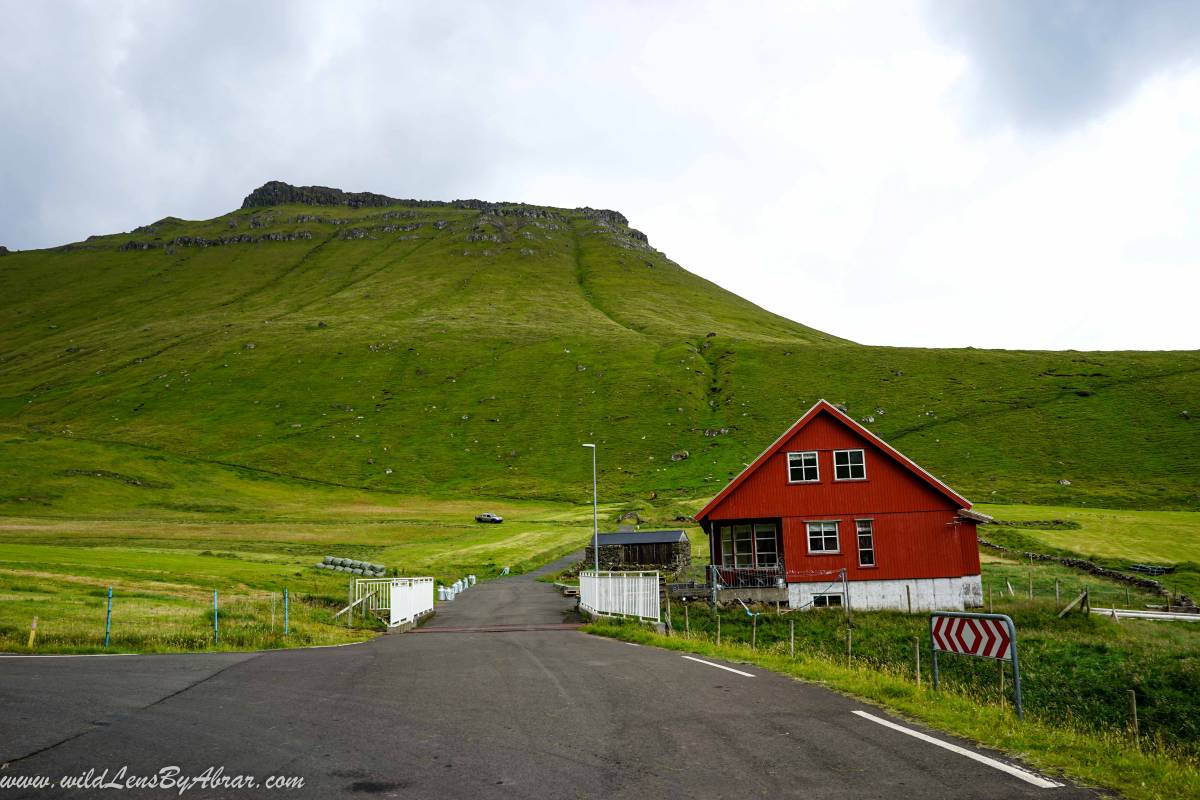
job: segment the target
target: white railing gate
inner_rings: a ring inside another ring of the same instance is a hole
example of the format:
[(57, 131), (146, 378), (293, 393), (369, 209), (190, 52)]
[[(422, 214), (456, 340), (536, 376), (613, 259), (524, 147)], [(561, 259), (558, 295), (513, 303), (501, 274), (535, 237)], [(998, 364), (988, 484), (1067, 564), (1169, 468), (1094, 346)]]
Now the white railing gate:
[(433, 610), (434, 606), (434, 580), (431, 576), (418, 578), (360, 579), (355, 581), (355, 604), (362, 602), (366, 610), (374, 612), (387, 612), (389, 628), (414, 621), (423, 614)]
[(582, 571), (580, 575), (580, 607), (599, 615), (632, 617), (657, 622), (661, 621), (659, 572), (610, 572)]

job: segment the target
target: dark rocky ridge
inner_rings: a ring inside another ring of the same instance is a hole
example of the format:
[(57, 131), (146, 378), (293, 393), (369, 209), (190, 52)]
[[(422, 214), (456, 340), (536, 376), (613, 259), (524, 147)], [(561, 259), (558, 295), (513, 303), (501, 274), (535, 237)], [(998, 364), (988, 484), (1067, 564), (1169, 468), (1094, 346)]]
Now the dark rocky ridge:
[[(494, 212), (501, 207), (540, 210), (540, 208), (522, 203), (495, 203), (477, 199), (462, 199), (451, 201), (400, 199), (370, 192), (346, 192), (337, 188), (318, 186), (295, 186), (279, 181), (269, 181), (247, 195), (242, 204), (243, 209), (273, 206), (287, 204), (301, 204), (317, 206), (344, 206), (355, 208), (400, 205), (424, 208), (444, 207)], [(628, 219), (618, 211), (584, 208), (574, 209), (587, 217), (612, 224), (628, 225)]]

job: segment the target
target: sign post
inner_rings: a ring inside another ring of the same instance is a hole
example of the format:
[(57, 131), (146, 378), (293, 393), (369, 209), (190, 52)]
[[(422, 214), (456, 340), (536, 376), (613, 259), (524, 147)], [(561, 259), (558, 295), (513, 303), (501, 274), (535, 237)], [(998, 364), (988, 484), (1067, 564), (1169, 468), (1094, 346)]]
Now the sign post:
[(1014, 705), (1019, 719), (1023, 719), (1023, 713), (1016, 629), (1010, 617), (1002, 614), (993, 614), (954, 612), (933, 612), (930, 616), (930, 626), (933, 682), (935, 690), (939, 685), (938, 653), (942, 652), (1011, 662), (1013, 679)]

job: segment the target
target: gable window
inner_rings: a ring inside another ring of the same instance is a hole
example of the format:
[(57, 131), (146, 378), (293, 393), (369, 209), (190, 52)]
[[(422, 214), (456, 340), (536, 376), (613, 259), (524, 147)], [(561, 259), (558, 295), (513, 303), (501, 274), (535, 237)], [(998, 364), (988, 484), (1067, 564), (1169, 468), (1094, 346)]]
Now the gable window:
[(725, 525), (718, 528), (721, 545), (722, 565), (736, 567), (776, 566), (779, 562), (776, 525), (771, 523)]
[(808, 549), (810, 554), (821, 553), (840, 553), (838, 538), (838, 523), (830, 521), (807, 523)]
[(873, 539), (873, 520), (856, 520), (856, 525), (859, 565), (863, 567), (871, 567), (876, 566)]
[(806, 452), (788, 452), (788, 481), (794, 483), (805, 482), (819, 482), (818, 456), (816, 450)]
[(833, 452), (834, 462), (834, 480), (864, 480), (866, 476), (864, 450), (837, 450)]

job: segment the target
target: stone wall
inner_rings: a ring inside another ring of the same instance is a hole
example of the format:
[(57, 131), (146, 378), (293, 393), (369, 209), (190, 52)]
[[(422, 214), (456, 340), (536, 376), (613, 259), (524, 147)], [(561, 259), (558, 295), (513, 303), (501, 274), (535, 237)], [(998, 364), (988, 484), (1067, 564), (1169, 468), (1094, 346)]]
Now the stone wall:
[[(690, 541), (686, 540), (669, 544), (671, 558), (665, 563), (631, 563), (624, 559), (625, 546), (616, 544), (601, 544), (600, 549), (600, 569), (616, 571), (647, 570), (656, 570), (674, 572), (691, 565), (691, 552)], [(593, 546), (589, 543), (585, 549), (584, 568), (592, 568), (595, 562)]]

